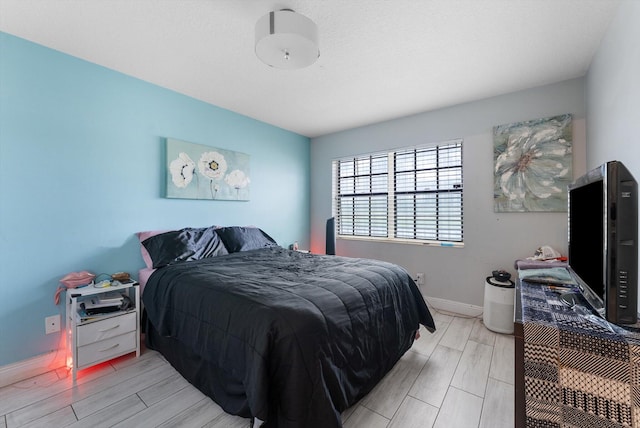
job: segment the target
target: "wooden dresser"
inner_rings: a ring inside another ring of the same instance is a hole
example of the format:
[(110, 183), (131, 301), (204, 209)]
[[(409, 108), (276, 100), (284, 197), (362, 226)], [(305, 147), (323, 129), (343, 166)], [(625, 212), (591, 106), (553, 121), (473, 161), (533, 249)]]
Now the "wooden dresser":
[(559, 297), (564, 291), (551, 286), (519, 280), (516, 284), (515, 309), (515, 427), (577, 427), (581, 428), (640, 427), (640, 330), (638, 325), (628, 326), (613, 325), (599, 318), (590, 317), (588, 304), (580, 294), (574, 295), (576, 307), (572, 308)]

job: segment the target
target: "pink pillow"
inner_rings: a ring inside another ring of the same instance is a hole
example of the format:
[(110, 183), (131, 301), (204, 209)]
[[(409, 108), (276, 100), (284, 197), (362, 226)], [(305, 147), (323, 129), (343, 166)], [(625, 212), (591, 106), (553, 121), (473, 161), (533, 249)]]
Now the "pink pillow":
[(147, 231), (139, 232), (136, 234), (138, 238), (141, 245), (140, 245), (142, 257), (148, 269), (153, 269), (153, 263), (151, 257), (146, 249), (142, 243), (145, 240), (153, 236), (168, 232), (173, 230), (156, 230), (152, 231)]

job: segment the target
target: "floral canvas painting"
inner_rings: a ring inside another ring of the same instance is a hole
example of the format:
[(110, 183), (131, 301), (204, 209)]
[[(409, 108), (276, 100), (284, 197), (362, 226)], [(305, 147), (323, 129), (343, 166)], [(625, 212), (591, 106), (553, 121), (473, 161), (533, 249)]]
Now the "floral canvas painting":
[(500, 212), (567, 212), (567, 187), (572, 181), (572, 116), (567, 114), (553, 117), (502, 125), (494, 127), (494, 212)]
[(210, 147), (169, 138), (166, 141), (166, 156), (167, 161), (166, 170), (166, 198), (172, 198), (249, 201), (250, 185), (249, 155), (239, 152)]

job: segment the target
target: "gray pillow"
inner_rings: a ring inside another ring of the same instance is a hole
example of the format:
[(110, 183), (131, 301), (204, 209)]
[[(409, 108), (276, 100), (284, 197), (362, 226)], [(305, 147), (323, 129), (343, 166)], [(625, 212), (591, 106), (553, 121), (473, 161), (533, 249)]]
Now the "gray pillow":
[(216, 233), (220, 236), (227, 250), (231, 253), (278, 246), (278, 245), (270, 236), (260, 229), (255, 227), (242, 227), (234, 226), (232, 227), (224, 227), (216, 229)]
[(227, 254), (229, 253), (219, 236), (215, 231), (215, 227), (209, 227), (207, 228), (185, 228), (180, 230), (167, 232), (150, 237), (143, 241), (142, 244), (147, 250), (153, 263), (153, 268), (159, 268), (171, 264), (184, 261), (195, 260)]

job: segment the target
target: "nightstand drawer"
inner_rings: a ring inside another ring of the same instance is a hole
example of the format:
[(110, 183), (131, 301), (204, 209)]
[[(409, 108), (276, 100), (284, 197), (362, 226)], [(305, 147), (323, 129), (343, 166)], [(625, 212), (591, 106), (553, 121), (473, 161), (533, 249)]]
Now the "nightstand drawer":
[(83, 325), (77, 327), (77, 346), (80, 347), (86, 345), (112, 337), (118, 336), (131, 331), (135, 331), (137, 327), (136, 318), (137, 313), (135, 311), (130, 313), (119, 316), (113, 317)]
[(113, 337), (84, 346), (79, 347), (77, 351), (77, 366), (81, 368), (98, 362), (107, 360), (126, 353), (136, 351), (136, 330), (119, 336)]

